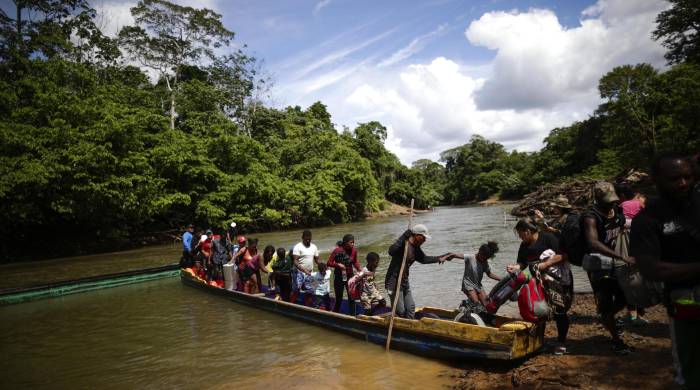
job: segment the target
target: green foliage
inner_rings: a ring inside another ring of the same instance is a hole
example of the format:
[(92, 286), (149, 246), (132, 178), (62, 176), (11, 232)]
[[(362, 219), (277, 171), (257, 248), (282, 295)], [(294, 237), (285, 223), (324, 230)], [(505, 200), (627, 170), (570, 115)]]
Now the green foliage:
[(672, 6), (658, 15), (656, 21), (658, 26), (652, 34), (653, 38), (657, 40), (662, 40), (662, 43), (669, 51), (664, 55), (670, 64), (676, 64), (684, 62), (692, 62), (700, 65), (700, 3), (695, 0), (669, 0)]

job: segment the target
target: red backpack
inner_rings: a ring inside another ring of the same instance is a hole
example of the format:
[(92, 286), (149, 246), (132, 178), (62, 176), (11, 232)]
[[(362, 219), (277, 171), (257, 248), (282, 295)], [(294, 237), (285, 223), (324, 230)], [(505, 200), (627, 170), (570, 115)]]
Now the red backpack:
[(538, 322), (547, 319), (550, 314), (550, 308), (547, 302), (545, 293), (542, 285), (538, 278), (533, 277), (524, 285), (520, 289), (518, 297), (518, 305), (521, 317), (526, 321), (533, 322)]

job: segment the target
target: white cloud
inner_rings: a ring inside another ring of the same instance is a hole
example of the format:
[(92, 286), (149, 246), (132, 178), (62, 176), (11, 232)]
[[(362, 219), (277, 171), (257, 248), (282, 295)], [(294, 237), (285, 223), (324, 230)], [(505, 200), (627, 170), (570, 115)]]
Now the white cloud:
[[(282, 87), (294, 100), (294, 104), (307, 105), (318, 99), (327, 104), (335, 122), (352, 128), (359, 122), (378, 120), (388, 127), (387, 146), (406, 164), (421, 158), (438, 159), (440, 152), (467, 142), (472, 135), (479, 134), (512, 149), (536, 151), (551, 129), (588, 118), (600, 102), (597, 90), (598, 79), (615, 66), (643, 62), (663, 67), (663, 48), (650, 38), (656, 14), (668, 5), (663, 0), (631, 2), (623, 0), (602, 0), (582, 13), (580, 25), (574, 28), (563, 27), (553, 11), (534, 9), (524, 12), (489, 12), (471, 23), (465, 33), (469, 43), (495, 50), (495, 57), (488, 63), (476, 66), (461, 63), (447, 56), (438, 57), (429, 62), (399, 66), (400, 61), (410, 57), (424, 42), (418, 37), (401, 50), (377, 59), (351, 60), (354, 46), (333, 51), (305, 68)], [(313, 76), (305, 75), (309, 68), (325, 70)]]
[(580, 27), (568, 29), (561, 25), (556, 15), (550, 10), (533, 9), (526, 12), (489, 12), (470, 24), (464, 34), (473, 45), (481, 46), (498, 51), (493, 62), (494, 74), (477, 96), (477, 104), (484, 109), (504, 109), (551, 108), (563, 102), (574, 101), (594, 92), (600, 77), (615, 66), (631, 63), (648, 62), (662, 67), (664, 49), (650, 38), (656, 15), (668, 5), (662, 1), (651, 1), (631, 2), (624, 0), (602, 0), (584, 11), (582, 16), (590, 18), (582, 19)]
[(105, 35), (112, 37), (116, 37), (117, 33), (122, 27), (135, 24), (135, 21), (131, 14), (130, 9), (138, 4), (135, 2), (98, 2), (92, 5), (96, 11), (96, 24)]
[(322, 0), (316, 4), (312, 12), (312, 13), (314, 16), (318, 15), (323, 8), (327, 6), (331, 3), (331, 0)]

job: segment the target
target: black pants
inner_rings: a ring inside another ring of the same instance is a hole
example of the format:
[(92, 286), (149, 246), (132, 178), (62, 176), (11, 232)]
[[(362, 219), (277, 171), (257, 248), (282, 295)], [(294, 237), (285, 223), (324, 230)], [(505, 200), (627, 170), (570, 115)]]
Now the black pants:
[(627, 306), (627, 303), (623, 292), (616, 279), (609, 277), (604, 277), (602, 272), (592, 273), (594, 272), (588, 272), (589, 280), (594, 293), (598, 312), (602, 315), (607, 314), (615, 314)]
[(326, 311), (330, 309), (330, 297), (329, 293), (324, 295), (314, 295), (314, 299), (313, 304), (314, 308), (315, 308), (319, 309), (322, 303)]
[(279, 289), (281, 298), (286, 302), (290, 302), (291, 286), (291, 277), (289, 273), (283, 273), (275, 272), (274, 275), (276, 285)]
[(194, 264), (193, 258), (192, 254), (188, 251), (187, 250), (183, 250), (182, 256), (180, 260), (180, 267), (183, 268), (188, 268), (193, 266)]
[(333, 311), (336, 312), (340, 312), (341, 305), (343, 299), (344, 291), (348, 291), (348, 304), (349, 314), (355, 316), (355, 304), (354, 300), (350, 296), (350, 294), (347, 282), (342, 280), (342, 274), (335, 273), (334, 278), (334, 285), (335, 303)]
[(563, 344), (566, 340), (570, 323), (568, 315), (566, 312), (562, 313), (557, 313), (555, 312), (553, 316), (557, 327), (557, 334), (558, 332), (557, 341)]

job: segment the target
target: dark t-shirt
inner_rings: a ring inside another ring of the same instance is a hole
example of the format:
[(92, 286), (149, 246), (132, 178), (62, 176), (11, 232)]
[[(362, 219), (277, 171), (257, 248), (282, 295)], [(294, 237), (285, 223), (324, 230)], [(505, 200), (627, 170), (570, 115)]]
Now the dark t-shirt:
[(540, 255), (546, 250), (550, 249), (559, 254), (560, 252), (558, 239), (553, 234), (546, 232), (539, 232), (539, 237), (532, 245), (522, 242), (518, 250), (517, 263), (527, 265), (540, 259)]
[[(696, 204), (694, 208), (679, 208), (675, 205), (663, 200), (659, 199), (650, 202), (632, 221), (631, 231), (630, 254), (635, 257), (638, 262), (649, 262), (660, 261), (674, 263), (687, 263), (700, 261), (700, 241), (693, 238), (686, 227), (690, 223), (700, 230), (700, 221), (697, 213), (700, 204)], [(682, 284), (676, 283), (666, 283), (666, 289), (671, 290), (696, 285), (699, 281)]]
[[(407, 230), (391, 245), (388, 252), (392, 258), (387, 270), (385, 278), (385, 289), (393, 293), (395, 291), (400, 269), (403, 259), (404, 245), (411, 235), (410, 230)], [(420, 247), (416, 247), (408, 245), (406, 264), (401, 284), (401, 288), (405, 290), (409, 289), (409, 271), (412, 264), (417, 261), (417, 262), (425, 264), (438, 262), (439, 258), (435, 256), (427, 256)]]
[[(596, 208), (591, 208), (582, 214), (581, 223), (582, 224), (581, 229), (582, 234), (585, 238), (585, 219), (592, 218), (596, 221), (596, 228), (599, 241), (611, 249), (614, 249), (614, 244), (616, 239), (622, 232), (625, 223), (625, 219), (621, 209), (619, 208), (615, 208), (615, 214), (611, 217), (603, 216)], [(590, 244), (587, 245), (590, 249)]]

